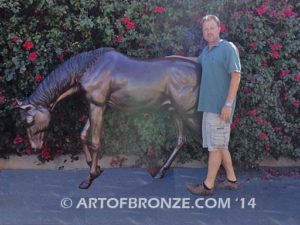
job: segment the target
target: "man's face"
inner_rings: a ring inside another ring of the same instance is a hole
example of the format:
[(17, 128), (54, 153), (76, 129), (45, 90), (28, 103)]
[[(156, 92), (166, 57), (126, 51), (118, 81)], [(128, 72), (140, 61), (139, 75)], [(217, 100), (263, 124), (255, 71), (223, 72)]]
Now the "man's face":
[(218, 42), (220, 38), (220, 28), (214, 20), (208, 20), (203, 23), (203, 35), (204, 39), (209, 43), (207, 44), (214, 44)]

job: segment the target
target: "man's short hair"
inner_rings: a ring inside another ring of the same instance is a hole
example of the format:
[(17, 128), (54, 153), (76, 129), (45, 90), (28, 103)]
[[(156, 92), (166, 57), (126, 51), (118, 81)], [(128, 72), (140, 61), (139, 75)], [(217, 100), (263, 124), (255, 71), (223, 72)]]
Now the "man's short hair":
[(218, 17), (214, 15), (207, 15), (203, 17), (202, 22), (203, 23), (206, 21), (211, 21), (212, 20), (216, 22), (219, 27), (220, 27), (220, 21)]

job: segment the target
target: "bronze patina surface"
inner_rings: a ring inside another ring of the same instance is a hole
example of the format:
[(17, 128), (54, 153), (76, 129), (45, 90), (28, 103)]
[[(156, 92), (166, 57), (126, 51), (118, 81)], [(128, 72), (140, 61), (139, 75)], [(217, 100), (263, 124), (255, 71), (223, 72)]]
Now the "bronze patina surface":
[(101, 170), (98, 164), (98, 158), (104, 114), (107, 107), (119, 110), (133, 111), (138, 110), (154, 110), (160, 107), (164, 107), (173, 115), (178, 135), (177, 142), (172, 153), (157, 173), (156, 178), (163, 177), (165, 171), (171, 164), (185, 140), (185, 128), (191, 129), (199, 138), (201, 134), (201, 115), (197, 110), (200, 79), (200, 66), (188, 60), (177, 58), (167, 58), (148, 60), (142, 60), (128, 57), (110, 48), (101, 48), (91, 51), (82, 53), (72, 57), (49, 74), (32, 94), (31, 96), (22, 101), (17, 102), (21, 112), (21, 116), (26, 122), (29, 141), (33, 149), (40, 149), (43, 145), (46, 131), (50, 122), (50, 112), (59, 101), (79, 91), (84, 92), (89, 105), (89, 117), (81, 133), (81, 140), (86, 160), (90, 168), (90, 175), (80, 184), (79, 188), (88, 188), (96, 177), (100, 175)]

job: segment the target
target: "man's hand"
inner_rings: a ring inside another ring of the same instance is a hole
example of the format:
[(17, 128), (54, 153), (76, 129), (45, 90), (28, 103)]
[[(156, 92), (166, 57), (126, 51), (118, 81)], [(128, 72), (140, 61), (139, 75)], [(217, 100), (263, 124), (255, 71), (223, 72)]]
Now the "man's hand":
[(222, 109), (220, 117), (222, 120), (226, 122), (229, 118), (232, 112), (232, 108), (228, 106), (224, 106)]

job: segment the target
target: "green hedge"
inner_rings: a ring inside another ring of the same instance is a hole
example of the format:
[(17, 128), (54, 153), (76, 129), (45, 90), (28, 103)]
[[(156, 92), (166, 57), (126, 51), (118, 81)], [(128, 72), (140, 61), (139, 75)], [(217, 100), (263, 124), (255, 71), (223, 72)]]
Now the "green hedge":
[[(259, 1), (239, 0), (231, 1), (183, 0), (151, 0), (147, 1), (129, 0), (122, 1), (98, 0), (85, 0), (55, 1), (51, 0), (7, 1), (0, 0), (0, 122), (0, 154), (3, 158), (11, 153), (24, 154), (32, 154), (33, 150), (29, 146), (24, 129), (20, 123), (18, 113), (14, 108), (17, 99), (27, 98), (47, 74), (74, 54), (102, 47), (113, 47), (127, 55), (142, 58), (151, 58), (174, 54), (197, 56), (204, 43), (201, 34), (201, 18), (207, 14), (217, 14), (222, 21), (222, 36), (236, 44), (239, 48), (242, 64), (242, 79), (232, 133), (231, 146), (234, 159), (244, 165), (254, 165), (265, 156), (271, 155), (275, 157), (284, 156), (295, 159), (300, 158), (300, 117), (299, 112), (300, 90), (299, 45), (300, 47), (299, 14), (300, 4), (296, 1)], [(105, 127), (101, 153), (114, 154), (124, 153), (139, 154), (143, 159), (166, 157), (176, 140), (174, 124), (168, 114), (160, 111), (154, 113), (146, 112), (131, 116), (109, 110), (105, 116)], [(75, 154), (81, 150), (79, 135), (85, 121), (88, 107), (82, 95), (76, 95), (58, 104), (53, 113), (47, 144), (43, 150), (38, 153), (41, 160), (49, 160), (58, 154), (70, 153)], [(190, 138), (191, 142), (180, 155), (181, 160), (203, 157), (204, 153), (199, 145)]]

